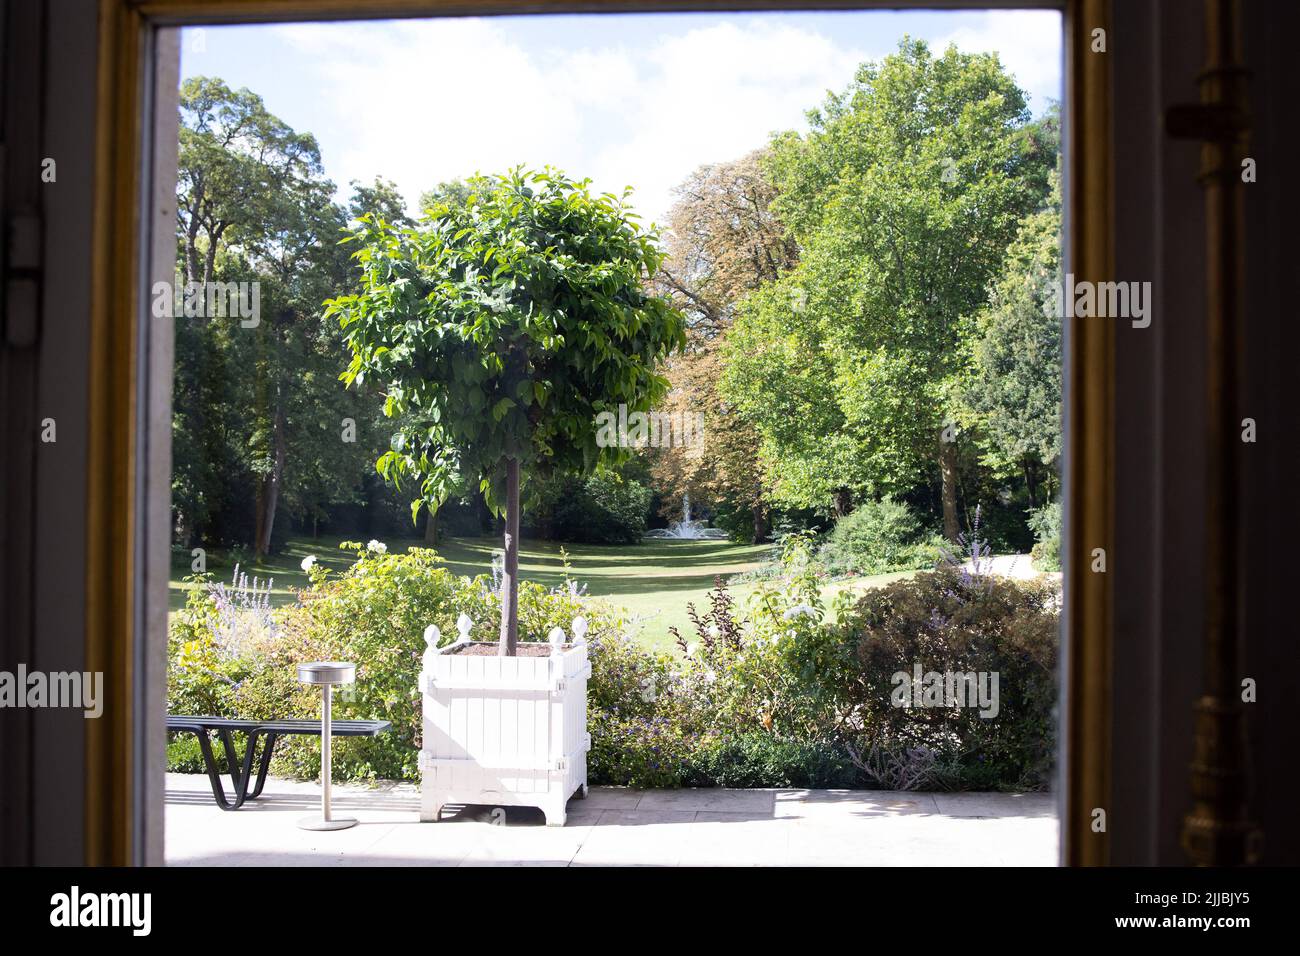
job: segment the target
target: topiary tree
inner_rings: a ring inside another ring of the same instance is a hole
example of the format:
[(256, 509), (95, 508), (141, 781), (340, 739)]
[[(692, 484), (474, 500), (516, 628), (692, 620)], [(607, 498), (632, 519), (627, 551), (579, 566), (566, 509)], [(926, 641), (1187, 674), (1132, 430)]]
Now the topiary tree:
[(572, 181), (559, 172), (516, 169), (505, 175), (471, 178), (464, 201), (435, 203), (416, 228), (401, 228), (364, 216), (350, 238), (360, 244), (361, 292), (329, 300), (326, 314), (339, 317), (353, 360), (341, 378), (350, 384), (373, 383), (386, 393), (385, 412), (395, 422), (390, 450), (376, 462), (379, 473), (399, 486), (408, 479), (420, 482), (412, 504), (413, 521), (422, 506), (437, 507), (458, 488), (476, 479), (490, 509), (505, 518), (501, 653), (510, 656), (516, 649), (518, 540), (521, 476), (554, 472), (584, 474), (623, 462), (631, 451), (597, 444), (596, 416), (603, 411), (648, 411), (665, 395), (669, 383), (657, 372), (661, 361), (684, 344), (684, 318), (666, 300), (647, 292), (647, 283), (662, 265), (655, 234), (642, 230), (621, 196), (590, 194), (588, 181)]

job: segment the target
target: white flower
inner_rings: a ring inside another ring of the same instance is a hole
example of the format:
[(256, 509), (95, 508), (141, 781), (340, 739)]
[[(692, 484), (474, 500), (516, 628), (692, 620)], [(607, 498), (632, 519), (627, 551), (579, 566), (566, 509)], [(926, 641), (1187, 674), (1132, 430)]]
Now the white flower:
[(375, 539), (371, 539), (367, 544), (367, 550), (382, 554), (387, 552), (387, 545)]
[(710, 623), (706, 630), (709, 636), (715, 639), (719, 637), (720, 633), (720, 629), (716, 623)]
[(786, 610), (783, 614), (783, 618), (788, 621), (793, 620), (801, 616), (816, 617), (817, 613), (816, 609), (807, 605), (796, 605)]
[(317, 559), (315, 555), (309, 555), (304, 558), (300, 564), (301, 569), (305, 572), (310, 572), (312, 568), (316, 563)]
[(712, 670), (707, 670), (704, 675), (705, 682), (711, 684), (715, 682), (717, 678), (716, 672)]

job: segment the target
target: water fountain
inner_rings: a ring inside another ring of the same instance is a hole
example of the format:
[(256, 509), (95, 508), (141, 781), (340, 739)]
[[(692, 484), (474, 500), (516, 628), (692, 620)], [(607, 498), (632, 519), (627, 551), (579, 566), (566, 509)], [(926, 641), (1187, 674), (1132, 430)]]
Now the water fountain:
[(693, 520), (691, 516), (691, 506), (689, 494), (683, 494), (683, 516), (681, 520), (671, 522), (667, 529), (654, 529), (645, 533), (644, 537), (664, 539), (703, 539), (718, 540), (727, 538), (726, 533), (720, 529), (707, 527), (704, 522)]

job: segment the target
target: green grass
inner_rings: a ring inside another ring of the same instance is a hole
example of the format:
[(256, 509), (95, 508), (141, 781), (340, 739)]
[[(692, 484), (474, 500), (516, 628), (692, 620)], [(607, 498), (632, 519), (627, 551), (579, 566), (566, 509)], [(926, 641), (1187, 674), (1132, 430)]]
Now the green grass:
[[(692, 639), (687, 606), (693, 601), (702, 612), (707, 608), (707, 594), (716, 579), (758, 568), (770, 555), (769, 545), (740, 545), (728, 541), (649, 539), (635, 545), (589, 545), (523, 540), (520, 551), (520, 577), (550, 587), (563, 583), (565, 576), (561, 547), (567, 551), (572, 578), (587, 585), (588, 593), (626, 608), (641, 625), (640, 640), (647, 645), (665, 650), (675, 648), (669, 628), (676, 625), (688, 640)], [(338, 550), (339, 539), (291, 539), (280, 554), (241, 566), (242, 572), (273, 581), (272, 603), (277, 605), (296, 601), (295, 591), (309, 583), (299, 564), (309, 554), (338, 572), (351, 565), (350, 552)], [(447, 538), (435, 549), (455, 574), (473, 575), (490, 573), (492, 554), (502, 548), (499, 538)], [(835, 582), (827, 587), (827, 596), (846, 587), (861, 591), (910, 574), (903, 572)], [(178, 556), (172, 571), (170, 606), (174, 610), (184, 605), (186, 586), (181, 578), (190, 573), (189, 563)], [(229, 580), (233, 568), (229, 556), (223, 554), (208, 554), (208, 569), (220, 580)], [(385, 541), (392, 552), (425, 546), (420, 539), (389, 539)], [(740, 603), (756, 587), (753, 583), (741, 583), (730, 589)]]

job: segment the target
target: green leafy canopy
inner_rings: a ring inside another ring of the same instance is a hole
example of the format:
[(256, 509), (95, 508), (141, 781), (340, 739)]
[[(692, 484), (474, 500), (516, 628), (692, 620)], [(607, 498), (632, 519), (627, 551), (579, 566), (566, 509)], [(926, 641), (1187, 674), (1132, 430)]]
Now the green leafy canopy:
[(954, 403), (950, 396), (964, 371), (965, 343), (975, 332), (975, 317), (1021, 221), (1042, 203), (1055, 155), (1051, 132), (1033, 124), (1022, 93), (993, 54), (961, 54), (954, 46), (935, 56), (924, 42), (903, 38), (897, 52), (861, 67), (850, 86), (811, 114), (808, 134), (787, 133), (774, 138), (765, 165), (778, 194), (771, 207), (799, 245), (798, 265), (742, 302), (724, 349), (727, 366), (720, 392), (759, 430), (764, 464), (776, 502), (797, 507), (824, 507), (836, 488), (861, 494), (901, 493), (938, 470), (939, 432)]
[(499, 514), (505, 506), (505, 461), (518, 458), (522, 474), (583, 473), (622, 462), (629, 451), (597, 446), (595, 416), (626, 403), (629, 412), (648, 411), (667, 393), (668, 381), (657, 372), (662, 361), (684, 345), (685, 320), (666, 300), (647, 292), (647, 280), (659, 270), (662, 258), (654, 233), (643, 230), (621, 196), (591, 194), (588, 181), (573, 181), (550, 167), (538, 172), (517, 168), (503, 175), (471, 178), (465, 198), (435, 203), (416, 227), (395, 226), (373, 215), (363, 216), (347, 240), (360, 244), (354, 256), (362, 268), (361, 292), (328, 300), (325, 314), (339, 318), (353, 360), (341, 377), (350, 385), (369, 381), (386, 393), (385, 412), (395, 423), (390, 449), (376, 464), (381, 475), (398, 484), (410, 477), (421, 482), (412, 517), (426, 504), (434, 508), (476, 480), (489, 506)]

